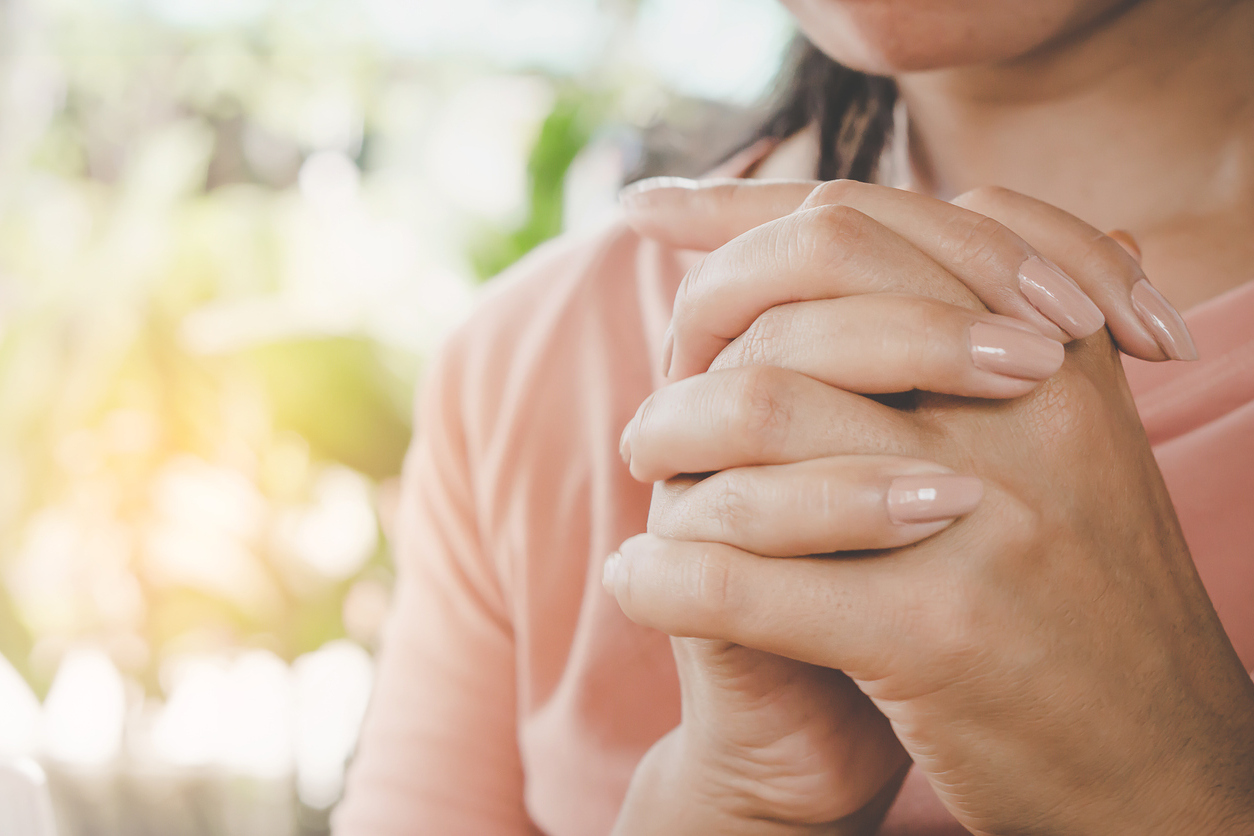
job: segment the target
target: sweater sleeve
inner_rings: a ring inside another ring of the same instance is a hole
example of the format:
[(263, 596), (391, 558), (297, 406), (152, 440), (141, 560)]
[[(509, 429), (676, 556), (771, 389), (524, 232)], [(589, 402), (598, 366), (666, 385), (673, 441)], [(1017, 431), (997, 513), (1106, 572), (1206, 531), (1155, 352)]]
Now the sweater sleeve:
[(374, 693), (348, 779), (345, 797), (332, 819), (335, 836), (404, 836), (439, 833), (448, 836), (509, 836), (538, 833), (525, 812), (517, 729), (514, 639), (504, 593), (490, 556), (483, 554), (466, 441), (468, 423), (463, 386), (465, 376), (456, 340), (427, 372), (418, 415), (418, 438), (406, 460), (396, 542), (397, 586), (391, 615), (384, 636)]

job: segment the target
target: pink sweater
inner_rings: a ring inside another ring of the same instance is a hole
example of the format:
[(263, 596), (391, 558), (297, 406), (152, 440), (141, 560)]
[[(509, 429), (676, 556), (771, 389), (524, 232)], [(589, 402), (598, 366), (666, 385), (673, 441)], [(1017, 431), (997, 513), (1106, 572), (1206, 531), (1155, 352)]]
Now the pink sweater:
[[(405, 469), (403, 518), (397, 543), (398, 585), (373, 702), (335, 824), (338, 836), (549, 834), (553, 836), (590, 836), (609, 833), (634, 768), (644, 752), (679, 720), (679, 693), (668, 637), (630, 623), (600, 586), (601, 562), (622, 540), (644, 530), (651, 489), (632, 480), (617, 453), (620, 430), (659, 381), (660, 342), (676, 288), (693, 255), (668, 251), (616, 225), (595, 235), (549, 243), (495, 282), (494, 292), (428, 371), (418, 419), (418, 436)], [(1254, 332), (1254, 281), (1187, 313), (1203, 360), (1193, 364), (1125, 364), (1140, 407), (1205, 584), (1247, 669), (1254, 667)], [(909, 780), (883, 832), (916, 836), (962, 833), (917, 774)]]

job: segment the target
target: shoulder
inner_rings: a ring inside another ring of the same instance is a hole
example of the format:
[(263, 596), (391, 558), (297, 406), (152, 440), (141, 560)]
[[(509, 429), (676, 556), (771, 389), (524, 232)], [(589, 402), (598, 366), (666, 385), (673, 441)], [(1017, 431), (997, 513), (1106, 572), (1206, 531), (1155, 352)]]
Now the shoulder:
[(648, 245), (624, 224), (614, 224), (586, 234), (563, 236), (544, 243), (490, 282), (471, 317), (451, 334), (442, 353), (453, 362), (503, 364), (516, 368), (528, 350), (562, 340), (571, 327), (594, 316), (609, 301), (634, 306), (635, 291), (642, 278), (636, 264), (639, 252)]
[(615, 223), (586, 234), (562, 236), (541, 246), (492, 281), (472, 315), (452, 333), (428, 372), (418, 430), (437, 406), (444, 422), (456, 422), (470, 467), (478, 469), (507, 434), (515, 436), (510, 443), (531, 446), (552, 442), (555, 432), (572, 441), (590, 430), (589, 411), (601, 411), (619, 401), (639, 403), (653, 388), (653, 357), (670, 312), (674, 290), (686, 267), (684, 256), (643, 239), (623, 223)]

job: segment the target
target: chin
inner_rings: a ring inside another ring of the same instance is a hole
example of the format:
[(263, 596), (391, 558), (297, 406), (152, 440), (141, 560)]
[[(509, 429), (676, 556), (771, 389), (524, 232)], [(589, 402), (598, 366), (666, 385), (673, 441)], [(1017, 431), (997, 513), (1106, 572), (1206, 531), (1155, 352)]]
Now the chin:
[(782, 0), (809, 39), (829, 56), (851, 68), (883, 76), (1009, 61), (1029, 54), (1083, 26), (1121, 4), (1119, 0), (903, 0)]

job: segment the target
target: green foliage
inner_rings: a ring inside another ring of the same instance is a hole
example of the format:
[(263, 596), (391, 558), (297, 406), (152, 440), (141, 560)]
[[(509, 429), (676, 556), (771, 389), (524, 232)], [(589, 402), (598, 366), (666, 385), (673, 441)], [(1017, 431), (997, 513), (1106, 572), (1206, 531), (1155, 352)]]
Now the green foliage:
[(258, 376), (266, 393), (274, 430), (294, 432), (308, 442), (315, 459), (340, 462), (377, 480), (396, 476), (410, 437), (409, 414), (409, 387), (402, 384), (380, 360), (381, 346), (363, 338), (336, 337), (296, 339), (268, 343), (248, 349), (241, 357)]
[(18, 616), (11, 597), (1, 584), (0, 586), (0, 654), (11, 661), (20, 674), (36, 687), (36, 692), (42, 696), (46, 691), (46, 683), (38, 681), (30, 668), (30, 655), (35, 643), (30, 631)]
[[(360, 574), (387, 560), (385, 544), (348, 577), (320, 574), (281, 541), (286, 518), (316, 512), (319, 481), (329, 468), (348, 467), (377, 483), (396, 477), (410, 436), (410, 403), (420, 357), (362, 327), (302, 320), (300, 291), (309, 274), (353, 305), (356, 260), (328, 268), (306, 252), (355, 222), (366, 247), (374, 246), (371, 208), (364, 197), (339, 218), (341, 200), (310, 206), (295, 178), (303, 160), (329, 142), (350, 168), (372, 120), (365, 111), (390, 72), (357, 46), (311, 56), (281, 14), (249, 33), (179, 31), (145, 18), (85, 9), (47, 25), (40, 59), (22, 71), (28, 93), (0, 131), (0, 246), (0, 651), (40, 694), (46, 689), (62, 649), (79, 642), (141, 651), (115, 654), (119, 666), (157, 695), (159, 668), (171, 653), (265, 646), (289, 660), (345, 635), (343, 601)], [(212, 577), (218, 546), (237, 557), (240, 588)], [(154, 545), (172, 530), (190, 552), (180, 557)], [(213, 321), (200, 329), (219, 343), (198, 342), (188, 326), (202, 313)], [(0, 79), (8, 81), (22, 59), (5, 54)]]
[(576, 89), (568, 89), (561, 94), (544, 121), (527, 162), (528, 188), (527, 212), (523, 221), (511, 229), (484, 228), (470, 251), (471, 263), (479, 279), (491, 278), (515, 262), (537, 245), (559, 234), (563, 227), (563, 189), (567, 172), (580, 151), (587, 145), (599, 120), (603, 106), (598, 106), (598, 98)]

